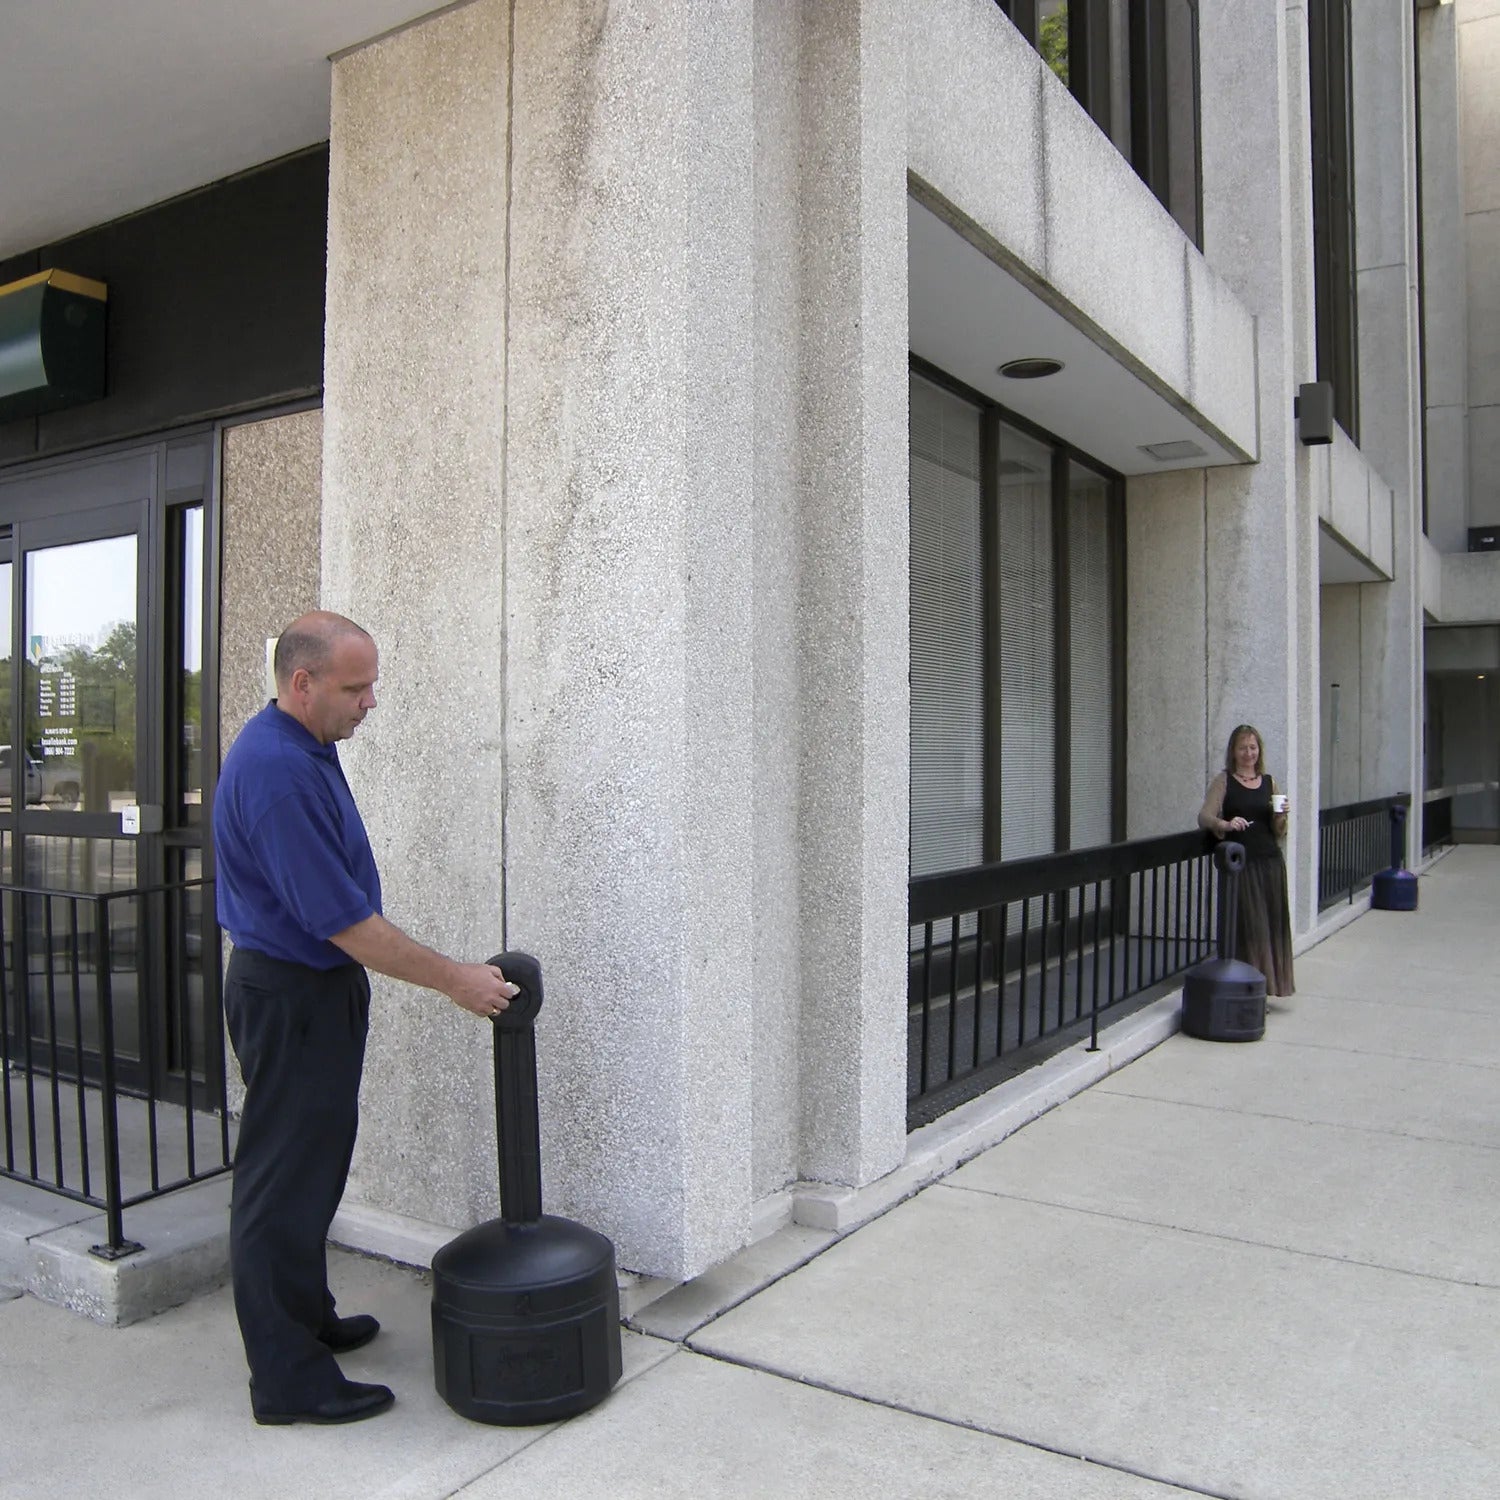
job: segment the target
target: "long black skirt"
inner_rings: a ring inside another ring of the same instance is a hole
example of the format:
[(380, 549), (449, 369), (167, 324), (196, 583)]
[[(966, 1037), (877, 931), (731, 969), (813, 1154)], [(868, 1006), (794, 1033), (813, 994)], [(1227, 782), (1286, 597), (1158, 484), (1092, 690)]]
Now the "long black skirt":
[(1239, 890), (1236, 956), (1259, 970), (1265, 977), (1268, 996), (1288, 996), (1294, 993), (1292, 943), (1286, 871), (1283, 857), (1279, 850), (1274, 855), (1247, 860), (1239, 881)]

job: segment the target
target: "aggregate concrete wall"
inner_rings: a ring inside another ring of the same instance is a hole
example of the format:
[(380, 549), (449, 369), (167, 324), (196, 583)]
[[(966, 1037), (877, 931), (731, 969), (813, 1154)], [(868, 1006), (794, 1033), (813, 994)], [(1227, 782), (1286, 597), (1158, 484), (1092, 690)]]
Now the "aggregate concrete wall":
[(1361, 585), (1363, 659), (1361, 783), (1366, 796), (1420, 792), (1421, 657), (1419, 575), (1421, 425), (1417, 299), (1417, 222), (1414, 10), (1397, 0), (1362, 7), (1352, 36), (1360, 392), (1360, 451), (1391, 489), (1388, 511), (1372, 478), (1369, 554), (1379, 559), (1388, 514), (1390, 529), (1389, 583)]
[[(297, 615), (318, 605), (320, 598), (322, 410), (316, 409), (227, 427), (223, 435), (221, 494), (219, 725), (221, 752), (226, 752), (242, 727), (266, 702), (265, 642)], [(232, 1050), (226, 1043), (231, 1108), (238, 1110), (243, 1102), (243, 1086)]]
[(265, 642), (299, 614), (320, 604), (322, 411), (317, 409), (228, 427), (223, 436), (221, 491), (222, 526), (219, 692), (221, 745), (226, 751), (248, 719), (265, 704)]
[(897, 1166), (905, 1152), (906, 931), (909, 801), (908, 575), (909, 563), (906, 193), (907, 134), (904, 112), (906, 7), (897, 0), (838, 0), (804, 9), (802, 88), (804, 158), (799, 367), (804, 462), (799, 498), (803, 535), (799, 582), (802, 679), (800, 796), (803, 995), (801, 1026), (801, 1175), (823, 1181), (862, 1184)]
[(543, 1114), (550, 1202), (611, 1234), (625, 1265), (677, 1277), (692, 1275), (742, 1244), (748, 1230), (751, 1148), (752, 594), (753, 402), (753, 33), (748, 5), (724, 7), (710, 30), (681, 2), (607, 13), (592, 4), (539, 1), (516, 5), (506, 562), (509, 642), (508, 930), (547, 958), (557, 1001), (539, 1038), (549, 1060)]
[[(1307, 500), (1305, 465), (1296, 450), (1291, 401), (1306, 372), (1306, 282), (1296, 273), (1303, 260), (1308, 157), (1298, 149), (1303, 116), (1299, 81), (1306, 74), (1304, 16), (1298, 11), (1253, 0), (1229, 0), (1200, 13), (1204, 241), (1213, 266), (1256, 317), (1260, 462), (1251, 468), (1207, 470), (1205, 490), (1206, 740), (1216, 765), (1230, 729), (1241, 720), (1256, 724), (1264, 738), (1268, 765), (1300, 809), (1317, 806), (1316, 723), (1306, 711), (1315, 698), (1316, 657), (1299, 634), (1314, 618), (1307, 558), (1316, 555), (1315, 517)], [(1292, 819), (1288, 863), (1295, 928), (1311, 921), (1303, 872), (1311, 867), (1315, 820), (1305, 816)]]
[(1129, 479), (1126, 500), (1126, 563), (1127, 718), (1126, 729), (1127, 838), (1132, 840), (1191, 828), (1208, 782), (1219, 763), (1223, 747), (1211, 745), (1207, 720), (1208, 684), (1205, 551), (1209, 543), (1205, 527), (1205, 471), (1199, 470)]
[[(331, 129), (322, 530), (322, 604), (352, 616), (373, 633), (381, 652), (380, 706), (342, 755), (383, 871), (387, 916), (422, 941), (462, 958), (480, 960), (502, 947), (503, 607), (502, 499), (508, 6), (501, 0), (479, 0), (348, 54), (334, 66)], [(363, 1125), (349, 1195), (366, 1205), (444, 1224), (465, 1225), (495, 1212), (495, 1164), (490, 1029), (438, 996), (377, 979), (362, 1101)]]
[(798, 557), (801, 540), (800, 479), (805, 459), (799, 412), (799, 301), (801, 294), (803, 55), (800, 0), (763, 0), (754, 10), (755, 241), (754, 288), (753, 728), (752, 978), (748, 997), (756, 1041), (751, 1051), (752, 1197), (762, 1201), (798, 1177), (800, 1149), (800, 1027), (786, 1023), (802, 990), (802, 921), (798, 881), (788, 876), (800, 865), (798, 771), (801, 760)]

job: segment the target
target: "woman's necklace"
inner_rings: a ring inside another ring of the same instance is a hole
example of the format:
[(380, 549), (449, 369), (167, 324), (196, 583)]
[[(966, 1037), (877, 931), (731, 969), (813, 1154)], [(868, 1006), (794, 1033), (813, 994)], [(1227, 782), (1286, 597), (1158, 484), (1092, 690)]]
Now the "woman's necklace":
[(1254, 789), (1252, 784), (1258, 781), (1258, 775), (1253, 773), (1248, 776), (1236, 770), (1234, 773), (1235, 779), (1248, 789)]

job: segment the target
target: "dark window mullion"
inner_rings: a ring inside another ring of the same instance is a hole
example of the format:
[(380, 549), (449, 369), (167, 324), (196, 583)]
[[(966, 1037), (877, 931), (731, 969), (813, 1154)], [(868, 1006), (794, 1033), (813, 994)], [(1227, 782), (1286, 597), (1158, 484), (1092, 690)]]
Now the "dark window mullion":
[(1011, 20), (1021, 34), (1032, 46), (1036, 46), (1038, 41), (1038, 27), (1037, 0), (998, 0), (1001, 9)]
[(1003, 832), (1003, 815), (1001, 751), (1002, 734), (1000, 573), (1001, 557), (999, 482), (998, 478), (1000, 417), (995, 406), (986, 406), (981, 413), (981, 522), (983, 613), (984, 764), (983, 769), (983, 857), (987, 863), (1001, 859)]
[(1108, 491), (1108, 543), (1110, 550), (1110, 589), (1112, 704), (1112, 817), (1111, 840), (1125, 842), (1128, 823), (1126, 802), (1128, 785), (1126, 717), (1127, 672), (1126, 667), (1126, 555), (1125, 484), (1123, 480), (1110, 480)]
[(1053, 449), (1051, 479), (1053, 557), (1054, 653), (1054, 846), (1057, 853), (1071, 848), (1071, 622), (1070, 487), (1070, 467), (1067, 455), (1059, 449)]
[(1167, 116), (1164, 85), (1166, 62), (1164, 0), (1136, 0), (1131, 12), (1130, 67), (1132, 94), (1132, 162), (1138, 174), (1159, 198), (1165, 202), (1167, 181)]
[(1068, 13), (1070, 90), (1106, 135), (1111, 135), (1110, 14), (1108, 0), (1072, 0)]
[(1358, 354), (1356, 241), (1352, 112), (1352, 60), (1349, 11), (1345, 0), (1315, 0), (1309, 9), (1309, 104), (1312, 164), (1317, 373), (1333, 387), (1335, 417), (1351, 438), (1358, 441)]

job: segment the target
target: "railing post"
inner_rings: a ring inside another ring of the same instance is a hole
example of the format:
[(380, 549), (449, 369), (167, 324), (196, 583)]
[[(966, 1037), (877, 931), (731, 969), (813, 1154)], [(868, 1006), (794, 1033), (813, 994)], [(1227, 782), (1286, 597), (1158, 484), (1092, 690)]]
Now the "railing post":
[(122, 1186), (117, 1111), (117, 1091), (112, 996), (108, 896), (95, 897), (96, 923), (95, 941), (97, 972), (96, 988), (100, 1012), (101, 1098), (107, 1230), (107, 1243), (90, 1246), (90, 1253), (101, 1259), (114, 1261), (140, 1251), (143, 1245), (125, 1238), (123, 1228)]

